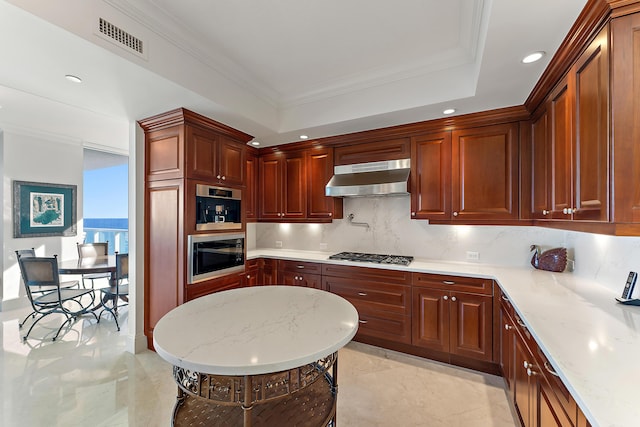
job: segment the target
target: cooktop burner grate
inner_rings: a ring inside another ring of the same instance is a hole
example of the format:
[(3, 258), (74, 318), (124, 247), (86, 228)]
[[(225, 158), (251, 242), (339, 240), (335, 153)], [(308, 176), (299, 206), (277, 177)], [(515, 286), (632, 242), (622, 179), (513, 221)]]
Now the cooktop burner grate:
[(390, 255), (376, 254), (353, 252), (342, 252), (329, 256), (329, 259), (338, 260), (343, 260), (361, 262), (366, 262), (384, 264), (408, 265), (413, 261), (413, 257), (411, 256)]

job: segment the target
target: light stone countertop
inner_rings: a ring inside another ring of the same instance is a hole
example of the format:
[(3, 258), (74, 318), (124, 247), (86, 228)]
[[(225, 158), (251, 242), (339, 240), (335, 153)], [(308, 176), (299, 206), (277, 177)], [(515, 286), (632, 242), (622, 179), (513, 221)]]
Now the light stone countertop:
[(153, 339), (156, 352), (172, 365), (202, 373), (225, 375), (253, 375), (284, 371), (312, 363), (333, 353), (348, 343), (356, 333), (358, 324), (358, 315), (354, 306), (346, 300), (336, 295), (316, 289), (286, 286), (260, 286), (229, 290), (200, 297), (175, 308), (161, 318), (154, 329)]
[[(626, 306), (617, 303), (614, 298), (620, 295), (599, 283), (568, 273), (553, 273), (525, 267), (506, 267), (473, 263), (442, 262), (416, 258), (409, 266), (392, 266), (358, 262), (328, 260), (329, 252), (301, 251), (277, 249), (258, 249), (247, 251), (248, 260), (261, 257), (411, 271), (438, 274), (491, 278), (496, 280), (573, 396), (579, 406), (593, 426), (615, 426), (624, 427), (640, 425), (640, 404), (638, 400), (640, 393), (640, 307)], [(624, 284), (620, 283), (620, 294)]]

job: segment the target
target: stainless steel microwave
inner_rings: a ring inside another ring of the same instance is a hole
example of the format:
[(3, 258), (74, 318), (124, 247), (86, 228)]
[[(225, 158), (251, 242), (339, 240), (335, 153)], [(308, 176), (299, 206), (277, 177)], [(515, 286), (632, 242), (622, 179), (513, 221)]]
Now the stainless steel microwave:
[(201, 184), (196, 184), (196, 230), (239, 230), (242, 228), (241, 219), (241, 190)]
[(244, 271), (245, 257), (245, 233), (237, 233), (229, 234), (226, 233), (222, 234), (210, 234), (188, 235), (188, 285), (202, 281), (211, 279), (233, 273), (238, 273)]

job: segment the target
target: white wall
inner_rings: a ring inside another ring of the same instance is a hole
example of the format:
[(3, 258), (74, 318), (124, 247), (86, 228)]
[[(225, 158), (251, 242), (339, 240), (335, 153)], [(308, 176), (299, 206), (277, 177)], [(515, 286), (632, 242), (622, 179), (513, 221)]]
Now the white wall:
[[(567, 247), (570, 257), (575, 260), (575, 270), (563, 274), (572, 274), (595, 279), (605, 286), (620, 292), (629, 271), (640, 271), (640, 237), (617, 237), (525, 226), (490, 226), (432, 225), (423, 220), (410, 220), (410, 197), (397, 197), (344, 198), (344, 219), (328, 224), (272, 224), (262, 223), (250, 225), (247, 230), (249, 248), (275, 248), (275, 241), (282, 241), (283, 249), (320, 250), (329, 252), (350, 251), (412, 255), (419, 258), (457, 262), (467, 262), (466, 251), (479, 252), (479, 262), (483, 263), (510, 266), (530, 266), (531, 255), (529, 248), (531, 244), (539, 244), (544, 249), (560, 246)], [(352, 225), (346, 218), (349, 213), (355, 214), (354, 221), (370, 223), (370, 229)]]
[[(82, 234), (82, 193), (83, 171), (83, 149), (80, 141), (72, 140), (18, 130), (4, 129), (2, 149), (3, 189), (2, 187), (3, 217), (2, 285), (0, 287), (0, 312), (28, 304), (21, 284), (19, 268), (15, 256), (14, 250), (35, 247), (37, 255), (50, 256), (57, 254), (59, 258), (77, 258), (76, 244)], [(57, 237), (13, 238), (13, 184), (14, 180), (77, 185), (77, 227), (78, 235), (74, 237)]]

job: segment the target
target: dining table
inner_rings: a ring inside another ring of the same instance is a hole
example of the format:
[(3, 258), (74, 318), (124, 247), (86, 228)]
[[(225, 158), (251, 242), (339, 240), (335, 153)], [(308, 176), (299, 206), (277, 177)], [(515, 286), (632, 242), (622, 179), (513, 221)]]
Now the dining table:
[(102, 273), (109, 273), (111, 276), (110, 281), (112, 285), (115, 281), (116, 267), (116, 259), (115, 255), (109, 255), (107, 256), (103, 256), (91, 258), (84, 258), (64, 260), (59, 261), (58, 266), (58, 270), (59, 274), (76, 275)]
[(171, 422), (172, 426), (194, 425), (251, 427), (281, 425), (315, 426), (336, 426), (337, 378), (338, 351), (352, 339), (358, 328), (358, 314), (354, 306), (340, 296), (318, 289), (290, 286), (254, 286), (215, 293), (195, 299), (173, 309), (160, 319), (153, 331), (154, 348), (158, 355), (173, 365), (173, 377), (179, 388)]
[[(68, 275), (77, 275), (101, 273), (109, 273), (110, 277), (109, 281), (111, 286), (115, 285), (116, 277), (116, 255), (109, 255), (107, 256), (102, 256), (89, 258), (85, 258), (62, 260), (58, 261), (58, 270), (59, 274)], [(90, 310), (95, 311), (105, 305), (105, 304), (110, 298), (105, 296), (99, 303)]]

